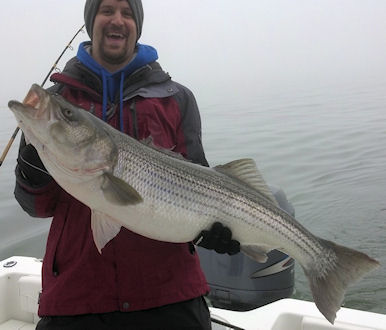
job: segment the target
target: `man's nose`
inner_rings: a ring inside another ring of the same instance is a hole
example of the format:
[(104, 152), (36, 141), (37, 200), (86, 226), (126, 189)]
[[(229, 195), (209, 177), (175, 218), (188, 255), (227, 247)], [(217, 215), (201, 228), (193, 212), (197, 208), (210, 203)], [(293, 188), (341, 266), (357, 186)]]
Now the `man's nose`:
[(113, 16), (111, 20), (111, 23), (116, 25), (118, 26), (122, 26), (124, 23), (123, 16), (120, 12), (116, 12)]

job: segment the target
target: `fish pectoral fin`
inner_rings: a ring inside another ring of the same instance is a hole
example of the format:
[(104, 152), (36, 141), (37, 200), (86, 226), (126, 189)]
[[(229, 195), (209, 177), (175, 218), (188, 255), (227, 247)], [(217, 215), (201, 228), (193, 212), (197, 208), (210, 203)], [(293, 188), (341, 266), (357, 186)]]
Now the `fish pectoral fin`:
[(237, 179), (248, 185), (254, 189), (277, 206), (279, 206), (277, 201), (273, 195), (270, 189), (267, 185), (256, 165), (255, 161), (252, 159), (240, 159), (227, 163), (227, 164), (215, 166), (214, 169), (219, 172)]
[(93, 235), (94, 242), (100, 254), (104, 246), (112, 239), (118, 234), (122, 226), (115, 221), (115, 220), (103, 213), (93, 210), (91, 217), (91, 227)]
[(267, 253), (272, 250), (272, 249), (265, 246), (251, 245), (242, 245), (241, 247), (241, 251), (246, 255), (256, 261), (260, 263), (264, 263), (266, 262), (268, 258)]
[(105, 198), (110, 202), (116, 205), (123, 206), (130, 205), (134, 205), (142, 202), (143, 200), (140, 194), (131, 186), (121, 179), (116, 177), (109, 173), (104, 173), (101, 185), (101, 189), (103, 193)]

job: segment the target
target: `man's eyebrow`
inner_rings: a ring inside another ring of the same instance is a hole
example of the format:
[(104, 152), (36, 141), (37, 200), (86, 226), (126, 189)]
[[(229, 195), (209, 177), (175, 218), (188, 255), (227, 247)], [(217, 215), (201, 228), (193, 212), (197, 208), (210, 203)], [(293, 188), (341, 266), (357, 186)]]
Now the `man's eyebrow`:
[(106, 9), (110, 9), (113, 7), (110, 5), (104, 5), (102, 4), (99, 8), (99, 10)]

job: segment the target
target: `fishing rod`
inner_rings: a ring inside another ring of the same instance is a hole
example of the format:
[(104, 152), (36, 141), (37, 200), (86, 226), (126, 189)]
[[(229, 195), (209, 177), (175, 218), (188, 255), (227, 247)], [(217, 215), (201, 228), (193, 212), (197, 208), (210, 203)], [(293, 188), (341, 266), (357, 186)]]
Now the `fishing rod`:
[[(85, 25), (84, 23), (81, 27), (75, 34), (63, 50), (52, 66), (50, 70), (43, 81), (40, 87), (44, 87), (45, 84), (52, 72), (52, 71), (56, 69), (58, 63), (64, 54), (68, 49), (74, 49), (71, 45), (74, 40), (78, 35), (79, 33), (83, 31)], [(18, 133), (20, 129), (19, 127), (16, 127), (9, 141), (2, 154), (0, 158), (0, 167), (1, 167)]]

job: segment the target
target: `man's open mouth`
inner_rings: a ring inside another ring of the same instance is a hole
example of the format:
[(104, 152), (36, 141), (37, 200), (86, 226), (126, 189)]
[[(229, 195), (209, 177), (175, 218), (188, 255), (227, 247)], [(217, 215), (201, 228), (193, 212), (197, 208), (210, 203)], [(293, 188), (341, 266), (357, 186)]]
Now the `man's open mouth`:
[(124, 39), (127, 37), (124, 34), (120, 33), (107, 33), (107, 37), (113, 39), (117, 40)]

